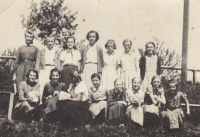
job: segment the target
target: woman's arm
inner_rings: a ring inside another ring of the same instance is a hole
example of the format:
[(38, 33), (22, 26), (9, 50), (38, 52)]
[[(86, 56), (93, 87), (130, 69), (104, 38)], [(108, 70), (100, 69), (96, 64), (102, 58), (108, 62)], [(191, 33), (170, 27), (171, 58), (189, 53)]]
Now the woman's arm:
[(117, 64), (117, 72), (118, 78), (121, 78), (121, 64)]
[(81, 94), (78, 94), (76, 98), (71, 98), (66, 100), (76, 101), (80, 101), (83, 93), (79, 93)]
[(164, 94), (165, 93), (161, 93), (161, 94), (160, 98), (159, 96), (156, 96), (155, 99), (159, 102), (160, 102), (165, 105), (166, 104), (166, 100)]
[(20, 83), (20, 87), (18, 88), (20, 88), (19, 93), (19, 100), (23, 102), (23, 101), (27, 101), (28, 99), (24, 97), (24, 88), (22, 83)]

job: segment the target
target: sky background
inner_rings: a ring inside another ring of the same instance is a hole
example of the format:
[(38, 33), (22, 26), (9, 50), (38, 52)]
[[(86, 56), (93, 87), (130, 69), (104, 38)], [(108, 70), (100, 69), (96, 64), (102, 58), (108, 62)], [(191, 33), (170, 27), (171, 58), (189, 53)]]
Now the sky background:
[[(127, 38), (133, 40), (133, 46), (135, 49), (140, 48), (144, 48), (146, 42), (153, 41), (157, 39), (161, 42), (164, 41), (164, 46), (169, 48), (171, 50), (176, 50), (181, 56), (182, 38), (183, 10), (183, 0), (113, 0), (65, 0), (64, 4), (73, 12), (78, 12), (76, 22), (78, 25), (75, 36), (78, 41), (85, 38), (87, 33), (91, 30), (95, 30), (99, 32), (100, 38), (97, 44), (105, 50), (104, 45), (108, 39), (114, 39), (117, 46), (116, 53), (121, 53), (123, 50), (122, 41)], [(26, 17), (30, 12), (30, 4), (31, 0), (0, 0), (1, 9), (0, 13), (0, 51), (9, 48), (15, 48), (24, 45), (24, 33), (25, 29), (22, 28), (21, 21), (22, 20), (21, 16), (23, 15)], [(200, 47), (199, 43), (200, 33), (200, 0), (190, 0), (190, 9), (189, 13), (190, 17), (189, 26), (189, 34), (188, 57), (188, 68), (196, 69), (200, 69), (200, 59), (199, 55)], [(43, 45), (38, 41), (34, 41), (34, 44), (39, 47)], [(42, 1), (40, 0), (32, 0), (38, 4)]]

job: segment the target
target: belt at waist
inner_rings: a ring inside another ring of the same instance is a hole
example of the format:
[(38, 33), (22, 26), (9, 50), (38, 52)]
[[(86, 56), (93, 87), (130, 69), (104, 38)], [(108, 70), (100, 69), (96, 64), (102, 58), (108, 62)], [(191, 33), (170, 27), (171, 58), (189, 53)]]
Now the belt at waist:
[(35, 63), (35, 61), (27, 59), (24, 60), (18, 64), (32, 64), (34, 61)]
[(49, 64), (45, 64), (45, 66), (54, 66), (56, 65)]
[(84, 64), (96, 64), (98, 63), (91, 62), (87, 62)]
[(99, 103), (101, 101), (108, 101), (105, 99), (103, 100), (93, 100), (92, 104), (93, 103)]

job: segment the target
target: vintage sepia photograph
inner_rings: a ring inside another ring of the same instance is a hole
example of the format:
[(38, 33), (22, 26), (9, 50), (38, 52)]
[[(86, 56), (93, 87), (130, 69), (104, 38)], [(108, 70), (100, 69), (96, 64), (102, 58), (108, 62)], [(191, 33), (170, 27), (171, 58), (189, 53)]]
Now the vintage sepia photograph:
[(200, 49), (198, 42), (200, 35), (200, 0), (83, 0), (0, 0), (0, 125), (0, 137), (85, 137), (169, 137), (173, 136), (182, 137), (190, 136), (195, 137), (200, 136), (200, 58), (198, 57)]

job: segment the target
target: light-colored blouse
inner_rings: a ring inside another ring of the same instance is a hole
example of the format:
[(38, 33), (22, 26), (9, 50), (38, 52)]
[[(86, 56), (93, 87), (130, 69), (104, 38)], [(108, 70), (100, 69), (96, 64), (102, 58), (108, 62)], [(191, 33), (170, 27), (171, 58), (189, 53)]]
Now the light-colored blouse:
[(141, 105), (141, 103), (144, 102), (144, 98), (145, 94), (141, 89), (136, 92), (136, 90), (135, 92), (133, 88), (132, 88), (130, 90), (129, 88), (126, 92), (126, 95), (127, 99), (126, 100), (128, 101), (128, 105), (132, 105), (130, 104), (132, 103), (131, 100), (133, 101), (137, 101), (139, 104), (140, 107)]
[(67, 65), (73, 65), (78, 66), (80, 59), (81, 61), (81, 56), (79, 51), (77, 50), (72, 50), (71, 52), (68, 50), (64, 51), (63, 52), (62, 50), (60, 59), (63, 63), (63, 65), (69, 64)]
[(91, 87), (89, 90), (89, 102), (92, 103), (96, 102), (97, 101), (106, 100), (107, 99), (107, 95), (105, 94), (107, 94), (107, 90), (100, 85), (98, 89), (94, 88), (96, 87)]
[(105, 62), (104, 66), (105, 64), (104, 68), (108, 68), (107, 67), (111, 68), (116, 69), (116, 66), (118, 59), (117, 55), (113, 52), (113, 53), (109, 55), (106, 51), (104, 54), (104, 64)]
[(88, 45), (88, 50), (86, 54), (86, 63), (90, 63), (88, 62), (93, 63), (97, 63), (97, 55), (96, 44), (92, 46)]
[(74, 84), (71, 83), (69, 86), (68, 90), (68, 94), (69, 92), (72, 98), (75, 98), (79, 95), (77, 94), (82, 94), (81, 100), (79, 101), (84, 101), (88, 100), (88, 92), (87, 87), (84, 82), (81, 81), (79, 84), (74, 87)]

